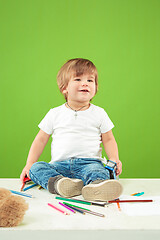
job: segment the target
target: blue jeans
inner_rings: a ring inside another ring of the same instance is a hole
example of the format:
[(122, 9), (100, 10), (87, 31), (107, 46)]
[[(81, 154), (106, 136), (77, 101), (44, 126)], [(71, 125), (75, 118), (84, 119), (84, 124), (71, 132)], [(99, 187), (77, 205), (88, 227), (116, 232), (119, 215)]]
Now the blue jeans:
[(29, 174), (32, 181), (42, 186), (43, 188), (48, 189), (48, 181), (50, 177), (54, 177), (60, 175), (64, 176), (64, 177), (80, 179), (83, 181), (84, 185), (86, 185), (96, 180), (103, 180), (110, 179), (110, 175), (109, 170), (105, 168), (100, 160), (91, 158), (71, 158), (64, 161), (58, 161), (53, 163), (39, 162), (34, 163), (30, 169)]

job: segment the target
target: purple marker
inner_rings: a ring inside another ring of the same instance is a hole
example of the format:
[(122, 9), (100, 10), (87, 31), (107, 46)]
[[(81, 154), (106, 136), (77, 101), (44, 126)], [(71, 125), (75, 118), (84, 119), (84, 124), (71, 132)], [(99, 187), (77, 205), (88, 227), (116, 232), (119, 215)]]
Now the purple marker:
[(64, 204), (60, 202), (59, 203), (59, 204), (66, 208), (74, 213), (76, 213), (76, 211), (75, 211)]

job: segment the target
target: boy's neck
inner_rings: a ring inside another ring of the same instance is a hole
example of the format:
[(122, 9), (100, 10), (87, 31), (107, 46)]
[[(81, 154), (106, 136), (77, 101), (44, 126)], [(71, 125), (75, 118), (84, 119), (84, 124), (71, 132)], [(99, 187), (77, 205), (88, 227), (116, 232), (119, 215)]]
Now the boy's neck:
[[(84, 111), (85, 110), (89, 108), (90, 106), (90, 102), (79, 102), (67, 101), (68, 104), (66, 104), (66, 107), (70, 108), (74, 110)], [(78, 109), (83, 108), (80, 110)]]

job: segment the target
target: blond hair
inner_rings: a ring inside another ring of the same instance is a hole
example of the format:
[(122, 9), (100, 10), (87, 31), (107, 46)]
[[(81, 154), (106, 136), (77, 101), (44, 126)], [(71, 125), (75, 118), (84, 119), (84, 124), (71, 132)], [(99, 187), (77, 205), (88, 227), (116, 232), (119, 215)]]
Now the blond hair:
[(63, 91), (68, 85), (69, 80), (74, 76), (75, 77), (80, 76), (84, 74), (93, 74), (95, 77), (96, 93), (98, 89), (98, 74), (97, 70), (95, 66), (90, 60), (81, 58), (74, 58), (76, 59), (71, 59), (66, 62), (60, 69), (57, 75), (57, 81), (60, 91), (64, 96), (67, 102), (67, 94), (63, 93)]

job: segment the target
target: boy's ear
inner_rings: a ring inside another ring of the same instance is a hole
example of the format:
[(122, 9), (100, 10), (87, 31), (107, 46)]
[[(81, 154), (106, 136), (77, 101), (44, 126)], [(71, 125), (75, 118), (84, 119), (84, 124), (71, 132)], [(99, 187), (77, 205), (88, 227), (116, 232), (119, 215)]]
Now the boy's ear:
[(67, 91), (65, 88), (63, 91), (62, 89), (62, 93), (65, 93), (63, 94), (67, 93)]
[(64, 87), (62, 91), (63, 94), (66, 94), (67, 92), (67, 87)]

